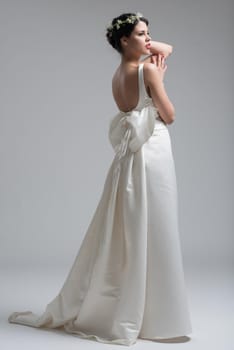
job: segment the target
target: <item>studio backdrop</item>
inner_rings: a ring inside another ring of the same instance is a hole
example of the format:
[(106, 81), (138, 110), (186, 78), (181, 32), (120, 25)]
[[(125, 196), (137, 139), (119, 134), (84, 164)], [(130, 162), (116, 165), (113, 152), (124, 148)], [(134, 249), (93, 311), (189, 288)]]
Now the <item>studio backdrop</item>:
[(0, 68), (0, 230), (1, 237), (0, 256), (2, 265), (39, 264), (71, 264), (76, 254), (97, 206), (102, 192), (106, 175), (114, 155), (107, 134), (110, 121), (117, 111), (111, 92), (111, 79), (121, 57), (106, 42), (105, 31), (112, 18), (126, 11), (140, 12), (149, 19), (151, 39), (166, 42), (173, 45), (173, 53), (167, 60), (168, 67), (165, 77), (165, 85), (176, 110), (176, 121), (169, 126), (177, 173), (180, 233), (184, 258), (187, 265), (212, 264), (230, 264), (233, 259), (233, 107), (231, 102), (233, 94), (233, 0), (172, 0), (120, 1), (28, 0), (0, 0), (0, 41), (1, 45)]

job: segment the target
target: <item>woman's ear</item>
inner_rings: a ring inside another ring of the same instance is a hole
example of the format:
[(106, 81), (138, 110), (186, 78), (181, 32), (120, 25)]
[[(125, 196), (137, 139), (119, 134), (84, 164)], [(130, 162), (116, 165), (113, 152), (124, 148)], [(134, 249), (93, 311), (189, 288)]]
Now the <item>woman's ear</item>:
[(121, 45), (124, 49), (127, 45), (128, 43), (128, 38), (125, 36), (124, 36), (120, 38)]

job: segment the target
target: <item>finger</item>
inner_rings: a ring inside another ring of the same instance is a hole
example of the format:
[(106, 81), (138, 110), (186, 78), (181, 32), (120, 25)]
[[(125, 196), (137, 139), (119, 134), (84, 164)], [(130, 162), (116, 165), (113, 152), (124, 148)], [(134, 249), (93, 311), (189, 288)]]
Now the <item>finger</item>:
[(161, 60), (161, 64), (163, 68), (164, 66), (164, 57), (162, 55)]
[(160, 55), (160, 64), (163, 68), (164, 64), (164, 57), (161, 53)]
[(156, 57), (157, 56), (153, 55), (151, 57), (151, 62), (155, 64), (156, 64)]
[(153, 57), (152, 59), (154, 64), (157, 65), (157, 54), (153, 54), (152, 58)]
[(165, 63), (165, 56), (162, 56), (162, 64), (164, 67)]
[(157, 56), (157, 64), (159, 67), (160, 63), (161, 58), (159, 53)]

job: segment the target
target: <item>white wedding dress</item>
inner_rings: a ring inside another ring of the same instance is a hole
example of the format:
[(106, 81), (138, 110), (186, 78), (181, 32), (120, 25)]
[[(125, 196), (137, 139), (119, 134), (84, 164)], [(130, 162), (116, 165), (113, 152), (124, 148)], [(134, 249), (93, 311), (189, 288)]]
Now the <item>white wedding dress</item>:
[(170, 137), (167, 125), (162, 121), (145, 89), (143, 74), (143, 62), (138, 68), (139, 98), (137, 107), (130, 112), (120, 112), (110, 121), (109, 132), (109, 139), (115, 151), (115, 156), (108, 172), (100, 200), (79, 250), (73, 265), (59, 293), (47, 306), (41, 317), (29, 311), (12, 313), (9, 317), (9, 322), (36, 327), (54, 328), (63, 326), (65, 331), (76, 334), (83, 338), (93, 338), (100, 342), (127, 345), (136, 344), (137, 338), (152, 339), (170, 338), (187, 335), (192, 331), (185, 283), (178, 225), (177, 192), (176, 177)]

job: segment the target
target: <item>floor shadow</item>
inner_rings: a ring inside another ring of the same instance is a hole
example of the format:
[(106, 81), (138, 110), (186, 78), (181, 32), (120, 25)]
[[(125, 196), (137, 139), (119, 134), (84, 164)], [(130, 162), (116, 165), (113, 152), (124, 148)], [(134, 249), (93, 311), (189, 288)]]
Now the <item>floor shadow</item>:
[[(41, 332), (45, 332), (53, 334), (57, 334), (63, 337), (69, 337), (73, 336), (82, 340), (84, 340), (97, 341), (95, 337), (84, 338), (79, 336), (78, 334), (66, 332), (66, 331), (63, 326), (58, 327), (54, 328), (41, 327), (37, 327), (29, 326), (31, 329), (31, 327), (36, 331)], [(156, 338), (155, 339), (149, 338), (144, 338), (140, 337), (137, 339), (139, 339), (160, 343), (184, 343), (188, 342), (192, 339), (191, 338), (187, 336), (178, 336), (180, 337), (168, 338), (162, 338), (164, 339)], [(18, 326), (20, 324), (14, 324)]]
[[(191, 338), (187, 336), (181, 336), (179, 337), (170, 338), (160, 339), (152, 339), (152, 341), (162, 343), (183, 343), (187, 342), (191, 340)], [(149, 340), (151, 340), (150, 338)]]

